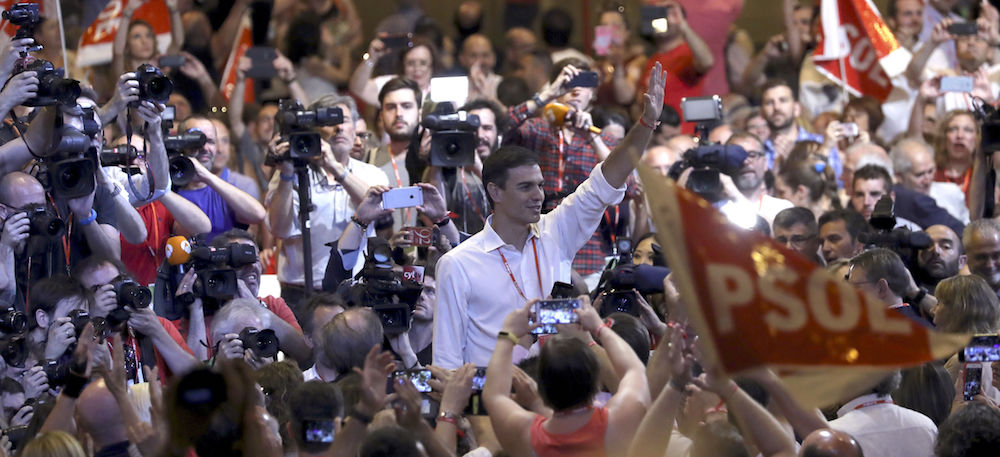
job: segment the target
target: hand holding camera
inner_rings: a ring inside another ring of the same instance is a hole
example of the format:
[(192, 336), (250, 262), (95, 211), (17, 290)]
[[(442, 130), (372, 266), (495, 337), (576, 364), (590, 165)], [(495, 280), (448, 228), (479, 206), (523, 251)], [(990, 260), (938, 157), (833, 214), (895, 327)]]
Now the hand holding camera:
[(153, 335), (163, 329), (154, 311), (150, 307), (136, 309), (131, 307), (126, 308), (130, 315), (127, 322), (130, 327), (137, 332), (148, 336)]
[(117, 307), (118, 299), (114, 289), (114, 286), (110, 284), (106, 284), (98, 287), (94, 292), (95, 304), (93, 316), (96, 317), (105, 317), (113, 310)]
[(543, 87), (539, 93), (540, 98), (545, 101), (554, 100), (569, 92), (570, 88), (568, 83), (583, 71), (572, 65), (566, 65), (555, 80)]
[(469, 402), (469, 399), (473, 393), (473, 380), (477, 371), (475, 365), (468, 363), (458, 368), (450, 377), (445, 385), (443, 393), (440, 402), (440, 410), (457, 414), (462, 411)]
[(357, 207), (355, 211), (355, 217), (363, 223), (368, 224), (382, 216), (387, 214), (391, 214), (392, 209), (382, 209), (382, 194), (390, 190), (387, 186), (371, 186), (368, 190), (364, 199)]
[(49, 390), (48, 379), (42, 367), (37, 365), (23, 373), (22, 385), (24, 388), (24, 394), (26, 399), (31, 398), (36, 398), (42, 394)]
[(225, 334), (222, 340), (218, 343), (218, 347), (215, 353), (217, 358), (222, 359), (230, 359), (235, 360), (244, 358), (245, 352), (244, 345), (237, 334), (231, 333), (229, 334)]
[(12, 39), (6, 40), (0, 53), (2, 53), (2, 62), (0, 62), (0, 74), (9, 75), (14, 69), (18, 59), (21, 58), (22, 54), (28, 52), (28, 48), (34, 45), (34, 38), (21, 38), (19, 39)]
[(45, 351), (45, 358), (54, 360), (60, 357), (77, 341), (75, 329), (70, 317), (61, 317), (50, 323), (48, 333)]
[(27, 212), (18, 212), (8, 217), (4, 222), (2, 235), (0, 235), (0, 242), (14, 250), (29, 237), (31, 225), (29, 217)]
[(539, 324), (531, 324), (531, 318), (534, 309), (539, 300), (534, 299), (529, 301), (521, 308), (514, 311), (507, 315), (501, 328), (505, 332), (518, 338), (525, 336), (534, 328)]
[(35, 71), (26, 71), (17, 74), (10, 78), (6, 85), (0, 93), (0, 100), (2, 100), (12, 108), (23, 104), (37, 95), (39, 84), (39, 80)]

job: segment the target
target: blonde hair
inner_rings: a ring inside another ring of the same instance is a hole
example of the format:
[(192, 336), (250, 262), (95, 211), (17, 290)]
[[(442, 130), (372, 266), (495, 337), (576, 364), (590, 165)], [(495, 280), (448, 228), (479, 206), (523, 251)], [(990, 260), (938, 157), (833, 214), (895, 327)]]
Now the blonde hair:
[(939, 121), (937, 135), (934, 141), (934, 158), (936, 166), (941, 170), (946, 166), (948, 159), (946, 134), (950, 124), (957, 116), (967, 116), (972, 118), (976, 133), (975, 146), (978, 150), (981, 137), (981, 132), (979, 124), (976, 120), (975, 116), (971, 111), (965, 110), (951, 110)]
[(75, 437), (63, 431), (56, 430), (39, 434), (35, 438), (28, 442), (19, 455), (25, 457), (87, 457), (82, 447)]
[(984, 279), (975, 275), (952, 277), (941, 281), (936, 288), (934, 294), (938, 301), (934, 322), (938, 330), (945, 332), (961, 333), (965, 332), (984, 333), (992, 333), (997, 331), (1000, 323), (1000, 300)]

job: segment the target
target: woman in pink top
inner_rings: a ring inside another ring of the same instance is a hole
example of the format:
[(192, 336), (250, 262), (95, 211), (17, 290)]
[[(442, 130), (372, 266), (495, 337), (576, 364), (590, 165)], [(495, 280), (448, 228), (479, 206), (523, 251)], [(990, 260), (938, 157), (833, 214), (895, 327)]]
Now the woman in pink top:
[[(496, 435), (504, 450), (513, 456), (540, 457), (624, 455), (651, 401), (644, 366), (632, 349), (601, 320), (587, 298), (583, 296), (577, 312), (580, 326), (586, 331), (584, 339), (556, 334), (542, 345), (539, 363), (539, 394), (549, 410), (538, 412), (525, 410), (510, 397), (512, 378), (512, 350), (516, 341), (529, 334), (531, 309), (537, 300), (529, 301), (524, 308), (507, 315), (487, 371), (483, 397)], [(604, 408), (591, 407), (599, 387), (599, 367), (596, 352), (605, 352), (620, 379), (617, 390)], [(591, 344), (590, 334), (599, 342), (600, 346)]]

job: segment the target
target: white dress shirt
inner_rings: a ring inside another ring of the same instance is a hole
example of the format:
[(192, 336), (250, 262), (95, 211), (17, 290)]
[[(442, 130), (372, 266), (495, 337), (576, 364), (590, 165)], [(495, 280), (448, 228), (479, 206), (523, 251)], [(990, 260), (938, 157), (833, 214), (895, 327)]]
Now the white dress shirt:
[[(437, 265), (438, 304), (434, 320), (434, 364), (448, 369), (457, 368), (468, 361), (482, 367), (488, 364), (505, 317), (511, 312), (524, 306), (525, 300), (514, 285), (501, 257), (502, 252), (517, 282), (527, 299), (543, 298), (549, 294), (555, 281), (569, 282), (573, 258), (596, 230), (606, 207), (621, 201), (625, 192), (625, 186), (616, 189), (607, 182), (598, 164), (587, 180), (550, 213), (543, 215), (538, 223), (532, 224), (529, 237), (523, 246), (517, 247), (506, 244), (492, 228), (490, 215), (484, 229), (441, 257)], [(537, 247), (537, 271), (534, 246)]]
[(888, 456), (933, 457), (937, 428), (931, 419), (921, 413), (893, 404), (891, 397), (869, 394), (857, 398), (847, 403), (837, 411), (838, 419), (829, 422), (830, 428), (848, 433), (858, 441), (866, 456)]
[(954, 217), (964, 224), (970, 223), (970, 215), (966, 202), (965, 194), (960, 187), (956, 184), (948, 182), (932, 182), (930, 187), (929, 194), (935, 200), (938, 205), (946, 210)]
[[(324, 176), (311, 172), (310, 177), (311, 198), (314, 209), (310, 214), (313, 277), (314, 287), (321, 288), (330, 254), (330, 248), (325, 244), (338, 240), (354, 213), (355, 207), (346, 189), (338, 184), (326, 182)], [(302, 241), (298, 215), (299, 205), (298, 190), (292, 189), (292, 208), (293, 214), (289, 232), (271, 230), (275, 237), (283, 240), (281, 254), (278, 261), (277, 274), (280, 282), (304, 286), (304, 275)], [(375, 166), (350, 158), (347, 168), (353, 174), (370, 186), (379, 185), (388, 185), (388, 181), (384, 173)], [(280, 173), (275, 173), (270, 182), (265, 204), (270, 209), (270, 204), (280, 182)]]

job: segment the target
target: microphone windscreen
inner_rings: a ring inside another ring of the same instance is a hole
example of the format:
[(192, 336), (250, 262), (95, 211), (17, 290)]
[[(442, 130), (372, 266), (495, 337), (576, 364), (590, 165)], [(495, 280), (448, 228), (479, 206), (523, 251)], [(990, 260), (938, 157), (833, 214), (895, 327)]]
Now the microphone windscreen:
[(181, 265), (187, 263), (191, 257), (191, 246), (189, 241), (183, 236), (175, 236), (168, 238), (165, 249), (168, 262), (171, 265)]

